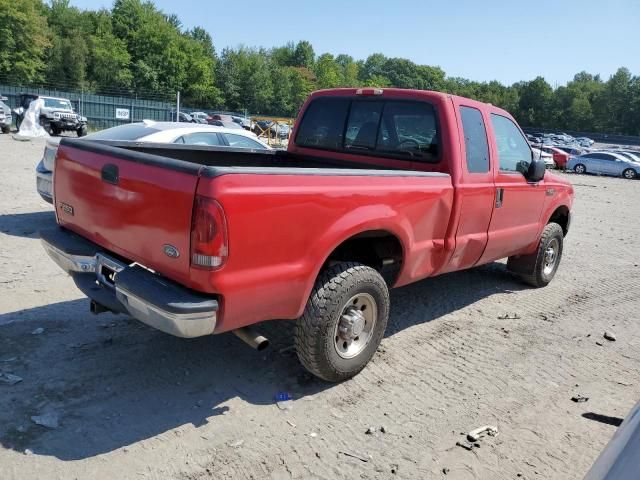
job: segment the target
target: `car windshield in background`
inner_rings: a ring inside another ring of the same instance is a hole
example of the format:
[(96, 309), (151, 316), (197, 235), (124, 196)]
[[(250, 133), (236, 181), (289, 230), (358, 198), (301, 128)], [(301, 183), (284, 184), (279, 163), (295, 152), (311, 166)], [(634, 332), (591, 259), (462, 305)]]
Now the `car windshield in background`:
[(137, 140), (160, 131), (160, 130), (151, 126), (141, 123), (132, 123), (130, 124), (126, 124), (100, 131), (87, 136), (86, 139), (97, 140), (110, 140), (133, 141)]
[(69, 101), (65, 100), (48, 98), (44, 98), (44, 106), (47, 108), (66, 110), (72, 110), (72, 107)]
[(359, 99), (335, 97), (323, 97), (315, 100), (310, 104), (305, 114), (296, 138), (296, 144), (304, 147), (337, 150), (353, 153), (361, 153), (402, 158), (428, 162), (436, 162), (438, 158), (438, 133), (435, 112), (432, 106), (426, 102)]

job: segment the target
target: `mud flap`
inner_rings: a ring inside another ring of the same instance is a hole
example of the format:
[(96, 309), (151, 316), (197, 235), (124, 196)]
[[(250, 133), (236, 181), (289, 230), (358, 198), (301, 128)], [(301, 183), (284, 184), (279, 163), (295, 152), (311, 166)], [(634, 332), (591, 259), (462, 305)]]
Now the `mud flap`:
[(530, 275), (534, 274), (537, 257), (537, 250), (535, 253), (528, 255), (523, 255), (519, 256), (509, 257), (507, 264), (508, 270), (516, 274), (526, 275)]

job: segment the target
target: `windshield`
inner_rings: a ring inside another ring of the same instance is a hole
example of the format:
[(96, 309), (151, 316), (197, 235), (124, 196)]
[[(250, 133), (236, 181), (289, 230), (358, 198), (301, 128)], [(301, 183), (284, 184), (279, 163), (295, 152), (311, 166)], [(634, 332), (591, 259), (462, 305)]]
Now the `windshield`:
[(72, 106), (68, 100), (56, 99), (48, 98), (44, 98), (44, 106), (47, 108), (59, 109), (64, 110), (72, 110)]
[(87, 136), (86, 139), (101, 140), (111, 140), (134, 141), (146, 136), (159, 132), (160, 130), (144, 124), (145, 123), (133, 123), (131, 124), (126, 124), (100, 131)]

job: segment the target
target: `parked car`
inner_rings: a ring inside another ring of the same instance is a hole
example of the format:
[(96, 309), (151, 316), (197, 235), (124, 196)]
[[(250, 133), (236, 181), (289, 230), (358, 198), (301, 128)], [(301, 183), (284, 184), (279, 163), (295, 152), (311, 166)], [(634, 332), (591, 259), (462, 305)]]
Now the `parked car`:
[[(531, 286), (543, 287), (552, 280), (561, 261), (564, 237), (569, 230), (574, 188), (564, 179), (546, 170), (544, 163), (534, 157), (519, 126), (508, 112), (491, 105), (442, 93), (411, 90), (365, 88), (324, 90), (311, 95), (304, 104), (286, 151), (222, 151), (217, 147), (147, 144), (133, 141), (121, 147), (88, 140), (62, 139), (55, 162), (55, 205), (58, 228), (39, 232), (45, 250), (91, 300), (92, 312), (113, 311), (128, 314), (157, 329), (184, 338), (232, 331), (257, 349), (266, 346), (266, 339), (247, 326), (270, 319), (297, 319), (293, 341), (302, 364), (313, 374), (327, 381), (342, 381), (359, 373), (373, 357), (385, 333), (390, 307), (389, 288), (509, 257), (508, 268)], [(353, 138), (344, 136), (345, 126), (358, 130)]]
[(250, 118), (233, 116), (232, 121), (240, 125), (246, 130), (250, 130), (251, 124)]
[(198, 123), (205, 124), (209, 124), (212, 119), (212, 117), (208, 114), (204, 112), (193, 112), (189, 115)]
[[(182, 123), (198, 123), (190, 114), (183, 112), (179, 112), (177, 122)], [(176, 115), (175, 112), (172, 112), (171, 116), (174, 120)]]
[(557, 147), (549, 146), (542, 146), (541, 149), (544, 152), (552, 155), (554, 161), (557, 168), (565, 169), (570, 156), (569, 154)]
[[(147, 143), (170, 143), (194, 145), (210, 145), (233, 148), (245, 148), (257, 150), (271, 150), (269, 146), (260, 141), (255, 135), (242, 129), (230, 129), (207, 125), (170, 122), (161, 122), (146, 121), (139, 123), (125, 124), (88, 135), (85, 139), (95, 142), (125, 141)], [(36, 175), (37, 191), (42, 198), (49, 203), (53, 203), (53, 190), (52, 174), (59, 144), (60, 138), (51, 138), (46, 141), (43, 157), (36, 168)]]
[(640, 173), (640, 163), (632, 161), (617, 153), (609, 152), (594, 152), (570, 158), (567, 164), (567, 168), (581, 174), (588, 173), (616, 176), (621, 176), (628, 179), (635, 179)]
[(63, 132), (68, 131), (76, 132), (77, 136), (80, 137), (87, 135), (87, 118), (75, 112), (69, 99), (64, 98), (44, 96), (37, 94), (20, 94), (19, 99), (20, 107), (14, 110), (16, 117), (16, 125), (18, 129), (31, 102), (37, 99), (43, 100), (43, 106), (40, 111), (39, 123), (50, 135), (58, 135)]
[(635, 152), (624, 150), (613, 150), (612, 153), (617, 153), (617, 154), (622, 156), (629, 160), (633, 161), (634, 162), (640, 162), (640, 152)]
[[(640, 476), (640, 464), (637, 459), (640, 451), (640, 402), (635, 405), (622, 423), (617, 429), (612, 438), (596, 460), (583, 480), (637, 480)], [(608, 417), (607, 421), (615, 422), (615, 418)]]
[(569, 154), (571, 156), (576, 156), (581, 155), (585, 152), (584, 151), (583, 149), (572, 146), (554, 145), (554, 147)]
[(595, 142), (591, 139), (587, 137), (578, 137), (574, 140), (581, 146), (587, 148), (591, 147)]
[(532, 147), (532, 151), (535, 158), (541, 159), (545, 164), (546, 168), (555, 168), (556, 165), (553, 159), (553, 155), (538, 148)]
[(2, 133), (6, 134), (10, 133), (11, 129), (12, 121), (12, 111), (4, 102), (8, 101), (8, 98), (4, 96), (0, 96), (0, 129)]
[(211, 125), (223, 127), (231, 129), (238, 129), (243, 130), (243, 126), (235, 122), (230, 122), (218, 120), (212, 120), (210, 123)]
[(220, 121), (231, 122), (233, 121), (233, 116), (227, 114), (213, 113), (215, 114), (211, 114), (211, 119)]

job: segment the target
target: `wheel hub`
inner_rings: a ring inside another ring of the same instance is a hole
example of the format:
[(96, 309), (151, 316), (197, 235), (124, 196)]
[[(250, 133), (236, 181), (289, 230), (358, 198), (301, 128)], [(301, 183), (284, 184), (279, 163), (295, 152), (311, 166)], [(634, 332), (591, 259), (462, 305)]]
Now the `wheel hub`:
[(355, 357), (365, 349), (373, 336), (375, 326), (377, 317), (377, 306), (373, 296), (367, 293), (358, 293), (349, 299), (343, 308), (342, 313), (335, 327), (334, 342), (336, 352), (341, 357), (347, 359)]
[(552, 264), (555, 260), (555, 251), (552, 247), (548, 247), (545, 253), (545, 263), (550, 264)]
[(351, 307), (342, 315), (339, 328), (340, 337), (348, 341), (352, 340), (360, 335), (364, 329), (366, 320), (363, 313), (358, 309)]

